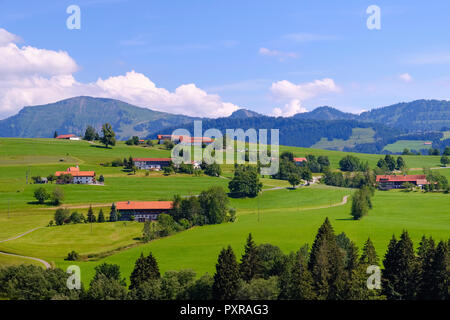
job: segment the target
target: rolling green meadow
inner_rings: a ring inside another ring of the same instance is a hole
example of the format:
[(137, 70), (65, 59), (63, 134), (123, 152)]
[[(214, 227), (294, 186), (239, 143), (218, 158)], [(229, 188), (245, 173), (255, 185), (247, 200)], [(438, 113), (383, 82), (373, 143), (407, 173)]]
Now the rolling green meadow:
[[(372, 238), (379, 256), (383, 256), (390, 238), (406, 228), (417, 246), (422, 235), (431, 235), (436, 239), (448, 239), (450, 232), (450, 194), (395, 191), (377, 191), (373, 200), (373, 210), (360, 221), (352, 220), (350, 214), (351, 202), (343, 203), (344, 197), (351, 196), (353, 190), (316, 184), (291, 190), (287, 182), (263, 177), (264, 191), (258, 198), (230, 199), (230, 206), (237, 210), (237, 220), (233, 223), (197, 227), (145, 244), (140, 243), (143, 224), (136, 222), (124, 222), (64, 225), (56, 227), (46, 227), (52, 218), (56, 208), (48, 204), (36, 204), (32, 193), (40, 185), (26, 184), (26, 172), (30, 176), (45, 176), (73, 165), (79, 165), (82, 170), (93, 170), (105, 177), (105, 186), (73, 185), (60, 186), (65, 192), (64, 207), (86, 214), (88, 206), (93, 204), (96, 216), (101, 207), (107, 217), (111, 202), (129, 200), (169, 200), (176, 194), (184, 196), (195, 195), (211, 186), (223, 186), (227, 191), (228, 179), (232, 174), (232, 165), (223, 165), (223, 177), (195, 176), (180, 174), (165, 176), (158, 172), (129, 174), (120, 167), (106, 167), (102, 165), (115, 159), (127, 157), (170, 157), (170, 152), (159, 145), (152, 147), (128, 146), (121, 142), (110, 150), (99, 145), (82, 141), (59, 141), (52, 139), (20, 139), (0, 138), (0, 251), (39, 258), (62, 268), (75, 263), (81, 267), (83, 280), (87, 286), (94, 273), (95, 266), (104, 262), (119, 264), (123, 275), (128, 278), (139, 255), (151, 251), (157, 259), (162, 272), (169, 270), (192, 269), (200, 275), (205, 272), (214, 273), (218, 253), (224, 246), (231, 245), (239, 257), (243, 250), (246, 237), (251, 231), (257, 243), (270, 243), (278, 246), (286, 253), (297, 250), (305, 243), (312, 244), (317, 230), (325, 218), (329, 218), (337, 233), (344, 232), (360, 247), (368, 237)], [(339, 160), (348, 153), (343, 152), (280, 146), (280, 152), (291, 151), (300, 158), (307, 154), (328, 155), (333, 169), (337, 169)], [(424, 167), (440, 167), (439, 156), (404, 156), (408, 166), (414, 174)], [(40, 264), (34, 261), (0, 254), (0, 266), (23, 263)], [(74, 250), (83, 256), (92, 255), (91, 261), (79, 262), (64, 261), (68, 252)], [(354, 154), (374, 168), (381, 155)], [(35, 228), (39, 228), (17, 239), (5, 241)], [(450, 178), (450, 169), (440, 169), (440, 173)], [(55, 188), (55, 184), (42, 185), (49, 190)]]

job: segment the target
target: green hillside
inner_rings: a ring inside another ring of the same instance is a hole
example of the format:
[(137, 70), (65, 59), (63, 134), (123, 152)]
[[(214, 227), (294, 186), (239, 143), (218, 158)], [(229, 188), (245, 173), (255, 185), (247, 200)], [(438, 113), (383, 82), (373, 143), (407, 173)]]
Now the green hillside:
[[(233, 223), (196, 227), (169, 237), (156, 240), (144, 245), (139, 242), (143, 225), (137, 222), (125, 222), (67, 225), (59, 227), (46, 227), (53, 216), (55, 209), (52, 205), (39, 205), (34, 203), (33, 192), (38, 185), (26, 184), (26, 173), (45, 176), (57, 170), (63, 170), (69, 166), (78, 164), (82, 169), (93, 170), (105, 176), (105, 186), (71, 185), (61, 185), (66, 195), (64, 206), (85, 214), (89, 205), (93, 204), (95, 215), (101, 208), (108, 215), (111, 202), (119, 200), (151, 200), (170, 199), (174, 194), (193, 195), (211, 186), (221, 186), (226, 188), (229, 180), (222, 177), (196, 176), (181, 174), (163, 175), (157, 172), (146, 175), (143, 171), (132, 175), (118, 167), (105, 167), (100, 164), (128, 156), (147, 157), (166, 157), (170, 153), (159, 145), (152, 147), (135, 147), (120, 143), (110, 150), (84, 141), (57, 141), (53, 139), (14, 139), (0, 138), (0, 251), (39, 258), (62, 267), (75, 263), (81, 267), (83, 280), (86, 286), (93, 275), (95, 265), (106, 262), (119, 264), (124, 277), (128, 277), (140, 252), (152, 251), (158, 260), (162, 272), (169, 270), (188, 268), (194, 269), (199, 274), (213, 271), (218, 253), (222, 247), (231, 244), (238, 254), (242, 253), (245, 239), (249, 232), (253, 234), (257, 243), (271, 243), (279, 246), (285, 252), (296, 250), (305, 243), (312, 243), (317, 229), (327, 216), (338, 233), (343, 231), (360, 246), (370, 236), (376, 247), (378, 254), (382, 256), (393, 233), (397, 234), (407, 228), (416, 245), (423, 234), (432, 235), (436, 240), (448, 238), (450, 223), (450, 199), (449, 194), (413, 192), (376, 192), (373, 202), (375, 208), (361, 221), (350, 220), (350, 203), (343, 203), (344, 196), (352, 195), (353, 190), (316, 184), (294, 190), (287, 189), (286, 181), (263, 178), (265, 192), (253, 199), (231, 199), (229, 204), (237, 210), (237, 220)], [(329, 156), (333, 170), (337, 170), (339, 160), (348, 153), (343, 152), (281, 146), (281, 151), (292, 151), (298, 158), (309, 154)], [(404, 156), (409, 168), (434, 167), (439, 166), (439, 157), (423, 156)], [(70, 262), (63, 260), (72, 249), (83, 255), (106, 255), (102, 259), (86, 262)], [(0, 254), (0, 265), (36, 262)], [(381, 155), (353, 154), (374, 167)], [(38, 229), (14, 240), (4, 241), (36, 228)], [(231, 175), (232, 165), (225, 165), (225, 175)], [(440, 169), (441, 173), (450, 177), (450, 169)], [(44, 187), (50, 190), (56, 186), (49, 184)]]

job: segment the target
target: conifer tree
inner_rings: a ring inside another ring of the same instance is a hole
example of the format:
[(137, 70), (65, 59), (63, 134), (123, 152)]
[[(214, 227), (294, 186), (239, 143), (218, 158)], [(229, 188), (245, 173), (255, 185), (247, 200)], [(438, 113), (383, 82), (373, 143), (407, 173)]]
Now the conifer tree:
[(315, 289), (319, 299), (338, 299), (341, 291), (343, 289), (344, 263), (344, 255), (342, 251), (338, 246), (336, 241), (336, 237), (328, 218), (325, 221), (319, 229), (312, 247), (308, 267), (312, 275), (314, 281)]
[(239, 288), (240, 275), (239, 272), (239, 266), (236, 260), (236, 257), (230, 245), (227, 249), (223, 249), (219, 255), (218, 259), (218, 263), (216, 265), (216, 272), (214, 276), (214, 281), (212, 289), (213, 295), (213, 299), (218, 300), (230, 300), (234, 299), (236, 295)]
[(116, 222), (118, 219), (118, 217), (115, 204), (113, 203), (111, 208), (109, 220), (111, 222)]
[(101, 208), (98, 216), (98, 222), (101, 223), (105, 222), (105, 219), (104, 214)]
[(396, 278), (397, 269), (396, 271), (397, 265), (396, 267), (397, 259), (397, 254), (396, 250), (397, 242), (395, 235), (393, 235), (388, 246), (388, 248), (383, 261), (384, 269), (382, 273), (382, 286), (383, 294), (387, 296), (388, 299), (394, 299), (398, 298), (399, 294), (395, 290), (395, 285), (397, 277)]
[(370, 238), (368, 238), (364, 245), (364, 246), (362, 250), (362, 254), (360, 258), (360, 264), (369, 265), (378, 265), (379, 263), (379, 259), (376, 252), (375, 248)]
[(419, 245), (418, 252), (418, 260), (420, 276), (420, 281), (418, 291), (418, 299), (423, 300), (427, 300), (432, 299), (432, 293), (434, 285), (434, 277), (435, 273), (433, 268), (433, 264), (436, 252), (435, 244), (432, 238), (427, 238), (423, 236)]
[(241, 277), (244, 281), (248, 282), (254, 278), (259, 276), (261, 272), (261, 262), (257, 251), (257, 247), (252, 237), (251, 232), (247, 238), (247, 242), (245, 247), (245, 251), (241, 259), (240, 270)]
[(87, 216), (88, 222), (92, 223), (95, 222), (96, 222), (96, 218), (93, 212), (92, 207), (93, 206), (90, 206), (88, 212)]
[(413, 244), (409, 236), (407, 231), (404, 231), (401, 236), (399, 241), (394, 244), (394, 237), (390, 242), (384, 262), (384, 266), (385, 268), (383, 273), (386, 283), (385, 293), (389, 299), (415, 299), (418, 281), (417, 268), (417, 261), (414, 253)]
[(291, 284), (289, 293), (290, 299), (299, 300), (313, 300), (316, 296), (314, 290), (313, 279), (311, 273), (308, 269), (307, 262), (302, 257), (300, 252), (298, 252), (293, 267), (290, 280)]
[(450, 285), (450, 256), (449, 247), (447, 243), (440, 241), (436, 248), (435, 254), (432, 266), (433, 273), (434, 273), (432, 281), (431, 294), (431, 299), (438, 300), (446, 300), (450, 299), (450, 295), (449, 291)]
[(151, 253), (145, 258), (142, 252), (141, 255), (136, 261), (134, 269), (130, 277), (130, 290), (137, 288), (142, 284), (146, 282), (146, 281), (158, 279), (160, 278), (160, 274), (158, 265), (156, 260)]

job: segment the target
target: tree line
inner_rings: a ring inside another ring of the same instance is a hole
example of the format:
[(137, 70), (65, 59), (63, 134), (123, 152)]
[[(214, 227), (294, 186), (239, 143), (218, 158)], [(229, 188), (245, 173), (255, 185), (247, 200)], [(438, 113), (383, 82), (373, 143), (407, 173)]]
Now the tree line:
[(150, 252), (147, 256), (142, 253), (136, 261), (128, 283), (122, 276), (118, 265), (104, 263), (95, 267), (95, 274), (87, 290), (82, 286), (80, 290), (68, 290), (65, 284), (69, 275), (57, 268), (47, 270), (34, 266), (20, 266), (4, 267), (0, 269), (0, 296), (12, 299), (40, 299), (127, 300), (236, 300), (382, 300), (449, 300), (450, 266), (450, 240), (436, 243), (434, 239), (423, 236), (416, 251), (407, 231), (403, 231), (399, 239), (393, 236), (382, 260), (383, 267), (380, 277), (380, 288), (374, 282), (374, 287), (368, 287), (368, 267), (380, 265), (380, 259), (370, 238), (365, 242), (360, 254), (357, 246), (343, 233), (336, 235), (328, 217), (319, 228), (312, 246), (304, 245), (296, 252), (285, 254), (276, 246), (269, 244), (256, 244), (250, 233), (248, 237), (240, 261), (230, 246), (222, 249), (218, 257), (214, 275), (205, 274), (200, 277), (192, 270), (169, 271), (161, 274), (156, 258)]

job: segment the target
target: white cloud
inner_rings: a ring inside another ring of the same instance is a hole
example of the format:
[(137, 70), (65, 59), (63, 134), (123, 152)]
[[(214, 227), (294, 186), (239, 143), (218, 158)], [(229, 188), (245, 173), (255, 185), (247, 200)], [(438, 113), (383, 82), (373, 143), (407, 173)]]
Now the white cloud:
[(20, 37), (17, 36), (13, 34), (2, 28), (0, 28), (0, 46), (2, 46), (11, 43), (17, 43), (21, 41)]
[(279, 116), (286, 117), (290, 117), (298, 113), (303, 113), (308, 111), (305, 108), (301, 106), (301, 102), (297, 99), (293, 99), (282, 108), (274, 108), (273, 113), (274, 116), (279, 117)]
[[(143, 107), (166, 112), (183, 114), (193, 116), (214, 117), (227, 116), (239, 108), (238, 106), (221, 100), (220, 95), (210, 94), (191, 83), (181, 85), (172, 92), (163, 88), (159, 88), (146, 75), (134, 71), (128, 72), (124, 75), (115, 76), (104, 79), (99, 78), (96, 82), (88, 83), (77, 82), (72, 74), (79, 68), (67, 52), (41, 49), (28, 46), (19, 48), (14, 43), (10, 42), (0, 45), (0, 119), (14, 114), (24, 106), (44, 104), (80, 95), (115, 98)], [(5, 31), (0, 34), (0, 41), (16, 41), (17, 37)]]
[(308, 111), (300, 105), (302, 101), (311, 99), (324, 94), (340, 92), (340, 89), (331, 78), (326, 78), (321, 80), (317, 80), (307, 83), (295, 84), (289, 81), (284, 80), (273, 83), (270, 89), (275, 99), (281, 101), (289, 101), (283, 108), (275, 108), (272, 113), (277, 116), (291, 116), (297, 113)]
[(399, 78), (403, 81), (407, 83), (408, 83), (412, 81), (413, 81), (413, 80), (412, 76), (408, 73), (405, 73), (400, 75), (399, 74)]
[(326, 78), (321, 80), (316, 80), (312, 82), (307, 83), (295, 84), (289, 81), (285, 80), (280, 81), (273, 83), (270, 89), (275, 98), (282, 100), (293, 99), (305, 100), (310, 99), (320, 94), (334, 92), (339, 92), (340, 88), (335, 84), (334, 79)]
[(275, 57), (279, 58), (280, 61), (283, 61), (288, 58), (294, 58), (292, 59), (298, 58), (298, 54), (291, 52), (284, 52), (276, 50), (272, 50), (265, 48), (260, 48), (259, 50), (259, 54), (266, 56)]
[(74, 60), (65, 52), (61, 51), (54, 51), (42, 49), (38, 49), (33, 47), (27, 46), (20, 48), (15, 43), (10, 43), (0, 47), (0, 75), (3, 77), (9, 76), (40, 75), (47, 75), (51, 76), (56, 75), (70, 74), (77, 71), (78, 67)]

